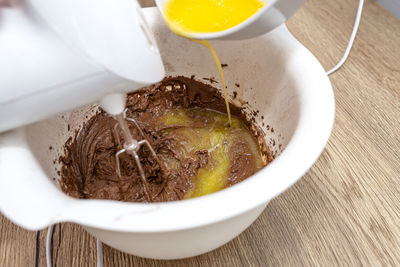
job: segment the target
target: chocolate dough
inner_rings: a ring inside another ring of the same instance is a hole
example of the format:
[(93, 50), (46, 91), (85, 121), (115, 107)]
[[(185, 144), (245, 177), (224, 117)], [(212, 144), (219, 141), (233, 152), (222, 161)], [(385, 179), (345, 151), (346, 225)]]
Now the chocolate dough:
[[(64, 149), (65, 154), (59, 158), (62, 164), (61, 175), (61, 189), (70, 196), (81, 198), (107, 199), (136, 202), (151, 202), (170, 201), (183, 199), (185, 194), (193, 185), (192, 178), (197, 174), (197, 170), (208, 163), (208, 151), (196, 151), (197, 158), (185, 158), (177, 148), (177, 139), (172, 133), (168, 134), (161, 128), (157, 128), (158, 118), (177, 108), (205, 108), (226, 113), (224, 100), (219, 92), (211, 86), (189, 78), (179, 76), (165, 78), (162, 82), (142, 89), (128, 95), (127, 104), (128, 110), (127, 115), (136, 119), (148, 140), (158, 155), (168, 155), (174, 158), (179, 163), (177, 168), (173, 170), (161, 169), (145, 147), (139, 150), (139, 155), (147, 177), (148, 189), (151, 199), (146, 198), (143, 185), (134, 162), (128, 155), (122, 154), (121, 161), (122, 177), (118, 176), (116, 172), (115, 155), (123, 142), (123, 138), (116, 124), (116, 120), (101, 110), (86, 122), (77, 134), (66, 142)], [(230, 153), (232, 162), (228, 185), (230, 186), (245, 179), (256, 171), (250, 163), (255, 161), (246, 143), (238, 141)], [(232, 115), (238, 116), (244, 119), (240, 109), (231, 105)], [(139, 140), (143, 139), (134, 126), (130, 125), (133, 137)], [(200, 128), (204, 121), (199, 117), (194, 119)]]

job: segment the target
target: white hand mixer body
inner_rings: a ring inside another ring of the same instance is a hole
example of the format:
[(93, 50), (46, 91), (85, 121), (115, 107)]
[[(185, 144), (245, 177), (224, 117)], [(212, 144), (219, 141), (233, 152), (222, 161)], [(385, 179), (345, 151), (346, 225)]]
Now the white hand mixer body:
[[(0, 8), (1, 25), (0, 32), (0, 132), (21, 126), (83, 105), (97, 102), (106, 95), (118, 93), (124, 94), (129, 91), (134, 91), (144, 86), (161, 80), (166, 74), (156, 45), (141, 14), (141, 10), (136, 1), (124, 0), (90, 0), (86, 1), (74, 0), (28, 0), (21, 6)], [(112, 114), (122, 113), (125, 106), (111, 97), (104, 100), (104, 107)]]

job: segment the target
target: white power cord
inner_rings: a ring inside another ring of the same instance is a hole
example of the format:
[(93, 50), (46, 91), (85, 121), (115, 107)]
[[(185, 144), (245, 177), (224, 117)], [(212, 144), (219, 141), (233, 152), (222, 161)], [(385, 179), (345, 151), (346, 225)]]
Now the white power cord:
[(103, 267), (103, 251), (102, 242), (100, 240), (96, 239), (97, 261), (97, 267)]
[(329, 75), (333, 73), (339, 69), (344, 64), (348, 57), (350, 53), (350, 51), (352, 47), (357, 33), (361, 18), (363, 5), (364, 4), (364, 0), (359, 0), (359, 3), (357, 12), (354, 25), (353, 28), (349, 41), (344, 54), (342, 58), (337, 65), (327, 72), (327, 75)]
[(46, 263), (48, 267), (51, 267), (52, 265), (52, 254), (50, 250), (50, 249), (52, 246), (52, 238), (54, 229), (54, 225), (50, 225), (48, 228), (46, 240)]
[[(52, 254), (50, 250), (51, 250), (52, 244), (52, 240), (54, 228), (54, 225), (49, 225), (47, 233), (46, 242), (46, 263), (47, 267), (52, 267)], [(96, 239), (96, 243), (97, 261), (97, 267), (103, 267), (103, 251), (102, 244), (100, 240)]]
[[(342, 58), (337, 65), (327, 72), (327, 76), (331, 74), (338, 70), (346, 61), (349, 55), (355, 39), (358, 29), (360, 22), (364, 0), (359, 0), (359, 3), (355, 21), (351, 35), (347, 46), (344, 54)], [(54, 225), (49, 225), (46, 241), (46, 261), (47, 267), (52, 267), (52, 258), (50, 250), (52, 241), (52, 234), (54, 229)], [(96, 239), (97, 262), (97, 267), (103, 267), (103, 253), (102, 244), (100, 240)]]

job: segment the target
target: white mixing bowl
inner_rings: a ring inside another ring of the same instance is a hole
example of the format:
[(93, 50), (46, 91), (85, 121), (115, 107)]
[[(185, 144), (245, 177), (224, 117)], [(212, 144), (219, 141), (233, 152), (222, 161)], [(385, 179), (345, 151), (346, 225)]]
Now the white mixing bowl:
[[(73, 222), (82, 225), (86, 230), (105, 243), (115, 248), (138, 256), (161, 259), (172, 259), (188, 257), (207, 252), (224, 244), (240, 234), (259, 216), (270, 200), (280, 194), (294, 183), (307, 171), (320, 155), (329, 137), (334, 119), (334, 98), (331, 85), (323, 69), (315, 57), (290, 34), (283, 25), (266, 35), (253, 40), (213, 43), (222, 62), (229, 65), (224, 69), (230, 97), (235, 89), (241, 94), (235, 83), (243, 89), (243, 98), (253, 110), (260, 110), (255, 121), (265, 130), (267, 143), (278, 156), (271, 164), (248, 179), (232, 187), (210, 195), (193, 199), (167, 203), (146, 204), (99, 200), (81, 200), (68, 197), (58, 189), (57, 174), (53, 161), (61, 153), (64, 142), (92, 111), (90, 106), (44, 121), (0, 135), (0, 209), (3, 214), (18, 225), (31, 230), (36, 230), (58, 222)], [(164, 26), (157, 9), (147, 9), (145, 13), (155, 33), (168, 75), (195, 75), (197, 79), (214, 77), (218, 80), (218, 74), (209, 52), (198, 44), (175, 36)], [(69, 123), (72, 130), (66, 130)]]

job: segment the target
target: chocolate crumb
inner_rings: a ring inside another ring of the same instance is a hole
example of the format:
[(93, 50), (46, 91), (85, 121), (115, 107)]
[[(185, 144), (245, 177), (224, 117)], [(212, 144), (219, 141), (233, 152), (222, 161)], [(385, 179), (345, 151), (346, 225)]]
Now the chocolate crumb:
[(277, 145), (276, 144), (275, 140), (271, 138), (270, 141), (270, 142), (272, 145), (273, 146)]
[(211, 78), (202, 78), (205, 80), (210, 81), (211, 84), (216, 83), (218, 83), (218, 81), (216, 81), (214, 77), (209, 77)]

